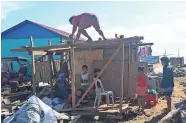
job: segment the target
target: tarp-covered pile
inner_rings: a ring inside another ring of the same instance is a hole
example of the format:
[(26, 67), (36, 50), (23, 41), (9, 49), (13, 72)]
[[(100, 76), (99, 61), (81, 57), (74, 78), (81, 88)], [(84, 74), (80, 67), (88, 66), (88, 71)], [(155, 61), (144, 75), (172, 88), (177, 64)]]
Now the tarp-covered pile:
[(6, 118), (3, 122), (4, 123), (57, 123), (57, 120), (67, 120), (70, 118), (65, 114), (61, 114), (55, 111), (50, 107), (41, 101), (38, 97), (34, 96), (33, 96), (28, 99), (27, 103), (24, 104), (16, 113), (11, 116)]

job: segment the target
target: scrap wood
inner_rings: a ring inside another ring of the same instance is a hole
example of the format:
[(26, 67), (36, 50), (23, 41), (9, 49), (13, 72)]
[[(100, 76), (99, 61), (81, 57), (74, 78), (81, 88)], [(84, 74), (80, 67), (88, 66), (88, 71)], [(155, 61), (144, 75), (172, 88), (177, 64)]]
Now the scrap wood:
[(4, 95), (2, 96), (7, 97), (12, 97), (21, 96), (29, 94), (33, 94), (32, 93), (31, 91), (24, 91), (26, 92), (22, 92), (12, 93)]
[(121, 48), (123, 43), (121, 42), (119, 46), (115, 52), (110, 58), (103, 68), (101, 70), (96, 78), (97, 79), (94, 79), (93, 83), (92, 83), (83, 95), (80, 99), (76, 105), (76, 107), (77, 107), (87, 94), (96, 82), (97, 80), (103, 73), (107, 67), (111, 62), (112, 60), (116, 55)]
[[(94, 107), (79, 108), (70, 108), (66, 109), (56, 110), (56, 111), (61, 113), (62, 112), (78, 111), (98, 111), (110, 109), (119, 108), (120, 105), (118, 104), (116, 104), (113, 106), (110, 105), (110, 106), (103, 105), (99, 107), (94, 108)], [(123, 104), (123, 110), (127, 108), (128, 106), (128, 104)]]

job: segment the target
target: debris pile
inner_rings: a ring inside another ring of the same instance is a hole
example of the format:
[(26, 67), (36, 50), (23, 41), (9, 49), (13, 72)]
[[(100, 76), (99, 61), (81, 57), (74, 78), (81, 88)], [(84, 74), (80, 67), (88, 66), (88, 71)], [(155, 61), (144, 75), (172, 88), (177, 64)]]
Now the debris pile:
[(17, 112), (10, 116), (5, 119), (4, 119), (3, 123), (20, 123), (27, 122), (32, 123), (30, 122), (39, 123), (57, 123), (58, 120), (69, 120), (70, 122), (71, 117), (63, 113), (59, 113), (55, 111), (50, 107), (43, 102), (37, 97), (35, 96), (31, 96), (26, 103), (22, 106), (21, 107)]

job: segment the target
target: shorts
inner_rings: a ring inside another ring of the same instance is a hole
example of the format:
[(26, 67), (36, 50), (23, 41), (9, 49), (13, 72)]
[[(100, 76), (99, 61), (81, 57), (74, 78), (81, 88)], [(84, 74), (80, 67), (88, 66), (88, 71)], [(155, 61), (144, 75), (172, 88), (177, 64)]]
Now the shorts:
[(146, 96), (138, 96), (137, 100), (138, 98), (138, 105), (144, 105), (146, 100)]
[(163, 96), (171, 96), (173, 91), (173, 87), (170, 87), (166, 88), (162, 88), (164, 89), (163, 94)]
[(96, 29), (94, 30), (100, 30), (100, 27), (98, 19), (95, 15), (91, 14), (85, 14), (80, 21), (79, 26), (79, 30), (86, 29), (92, 26)]
[(147, 87), (141, 87), (137, 86), (136, 90), (136, 94), (139, 96), (146, 96), (147, 94)]
[(89, 85), (83, 85), (79, 88), (84, 92), (88, 89)]

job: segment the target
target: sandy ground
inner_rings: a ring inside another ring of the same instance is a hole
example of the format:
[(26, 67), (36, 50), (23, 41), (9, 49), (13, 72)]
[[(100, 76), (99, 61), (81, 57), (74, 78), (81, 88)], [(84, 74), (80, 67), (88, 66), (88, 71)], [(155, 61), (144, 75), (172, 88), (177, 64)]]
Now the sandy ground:
[[(150, 113), (150, 117), (146, 117), (145, 115), (137, 116), (137, 117), (132, 119), (128, 121), (124, 121), (123, 123), (145, 123), (143, 122), (148, 123), (156, 123), (166, 115), (164, 112), (164, 110), (166, 107), (166, 101), (162, 98), (160, 98), (158, 104), (154, 107), (150, 108), (152, 109), (147, 109), (145, 110), (149, 115)], [(182, 78), (176, 78), (174, 91), (172, 97), (172, 109), (174, 109), (178, 107), (183, 100), (186, 100), (186, 93), (185, 95), (186, 88), (186, 77)], [(185, 85), (182, 84), (184, 84), (185, 82)]]

